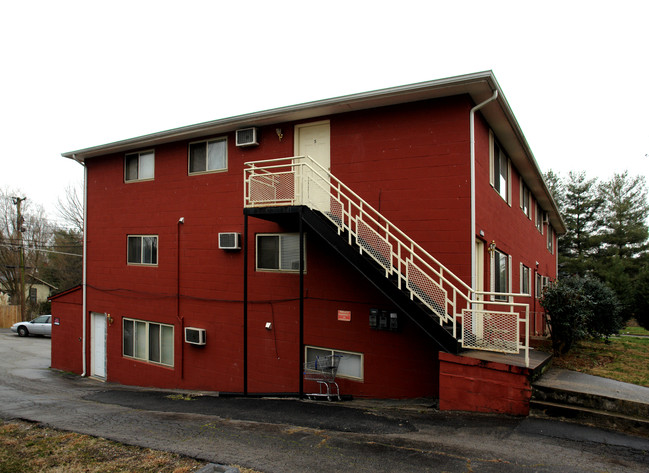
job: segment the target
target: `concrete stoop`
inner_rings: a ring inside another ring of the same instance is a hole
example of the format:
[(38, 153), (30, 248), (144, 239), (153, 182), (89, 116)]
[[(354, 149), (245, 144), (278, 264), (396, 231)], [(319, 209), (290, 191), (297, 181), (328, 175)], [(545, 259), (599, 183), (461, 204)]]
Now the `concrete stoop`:
[(530, 415), (538, 417), (550, 417), (642, 436), (649, 437), (649, 388), (637, 386), (566, 370), (551, 370), (545, 376), (533, 383), (530, 404)]

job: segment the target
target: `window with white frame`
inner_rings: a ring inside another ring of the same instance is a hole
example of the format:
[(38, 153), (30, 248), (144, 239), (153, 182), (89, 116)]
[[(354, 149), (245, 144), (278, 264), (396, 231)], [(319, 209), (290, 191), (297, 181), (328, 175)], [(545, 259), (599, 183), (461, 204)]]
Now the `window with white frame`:
[(189, 174), (217, 171), (222, 171), (227, 169), (227, 138), (216, 139), (191, 143), (189, 145)]
[(493, 132), (490, 132), (490, 183), (493, 187), (506, 202), (511, 206), (511, 184), (510, 180), (511, 174), (511, 164), (509, 159), (499, 144), (495, 139)]
[(538, 202), (537, 202), (535, 206), (535, 223), (537, 230), (541, 233), (543, 233), (543, 221), (544, 213)]
[[(511, 266), (510, 257), (498, 250), (494, 250), (492, 254), (491, 276), (492, 286), (492, 292), (506, 293), (511, 292), (510, 288), (511, 276), (510, 278), (511, 270)], [(498, 295), (493, 297), (494, 300), (508, 300), (507, 296)]]
[(537, 273), (536, 275), (535, 294), (537, 299), (539, 299), (543, 296), (544, 282), (544, 277)]
[(149, 180), (154, 178), (154, 170), (155, 166), (154, 151), (147, 151), (125, 154), (125, 182), (143, 180)]
[(340, 356), (339, 366), (336, 376), (346, 378), (363, 381), (364, 377), (363, 361), (363, 354), (359, 353), (332, 349), (312, 346), (305, 346), (305, 360), (308, 362), (316, 361), (317, 359), (329, 356)]
[[(300, 267), (299, 254), (299, 234), (295, 233), (285, 233), (281, 234), (258, 234), (256, 237), (256, 270), (281, 271), (299, 271)], [(306, 270), (306, 260), (304, 263), (304, 270)]]
[(158, 259), (158, 237), (154, 235), (127, 235), (127, 260), (128, 264), (147, 265), (157, 265)]
[(133, 319), (123, 318), (123, 355), (126, 357), (134, 358), (139, 360), (163, 365), (173, 367), (174, 363), (174, 326), (163, 324)]
[(547, 230), (547, 247), (549, 252), (553, 254), (554, 252), (554, 232), (552, 226), (548, 223)]
[(531, 193), (529, 189), (521, 178), (520, 185), (520, 207), (524, 214), (531, 220)]
[(531, 294), (530, 290), (531, 278), (531, 273), (530, 268), (521, 263), (520, 266), (520, 292), (523, 294)]

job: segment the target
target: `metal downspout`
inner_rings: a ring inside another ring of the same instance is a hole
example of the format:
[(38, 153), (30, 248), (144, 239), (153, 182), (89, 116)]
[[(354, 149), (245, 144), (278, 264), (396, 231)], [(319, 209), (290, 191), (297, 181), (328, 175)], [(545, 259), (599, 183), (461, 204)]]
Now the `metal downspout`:
[(82, 276), (82, 372), (81, 377), (85, 377), (87, 369), (86, 354), (86, 340), (87, 322), (86, 318), (87, 304), (87, 180), (87, 168), (84, 162), (73, 155), (73, 159), (84, 167), (84, 187), (83, 204), (84, 208), (83, 213), (83, 241)]
[(477, 111), (498, 97), (498, 90), (494, 90), (493, 94), (490, 98), (475, 106), (470, 111), (470, 135), (471, 157), (470, 161), (471, 185), (471, 236), (470, 240), (471, 250), (471, 287), (474, 295), (476, 291), (476, 256), (475, 241), (476, 229), (475, 174), (475, 162), (476, 158), (475, 151), (475, 112)]

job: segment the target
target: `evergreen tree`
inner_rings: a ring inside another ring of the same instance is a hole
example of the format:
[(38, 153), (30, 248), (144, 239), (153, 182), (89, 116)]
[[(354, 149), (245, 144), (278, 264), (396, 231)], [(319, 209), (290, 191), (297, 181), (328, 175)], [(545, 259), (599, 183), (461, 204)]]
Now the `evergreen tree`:
[(599, 249), (594, 260), (596, 265), (595, 269), (599, 276), (609, 284), (617, 294), (623, 306), (623, 316), (625, 320), (632, 317), (636, 300), (636, 283), (647, 253), (649, 232), (646, 221), (649, 214), (649, 206), (644, 176), (629, 177), (628, 172), (620, 174), (615, 174), (612, 179), (600, 185), (600, 196), (604, 201), (599, 239)]
[(561, 214), (565, 213), (564, 212), (564, 206), (565, 186), (562, 177), (558, 174), (553, 171), (554, 170), (550, 170), (544, 174), (544, 179), (547, 186), (558, 207)]
[(585, 276), (592, 267), (590, 258), (596, 253), (601, 241), (597, 235), (600, 224), (600, 210), (602, 209), (603, 199), (597, 188), (597, 179), (587, 179), (585, 172), (571, 172), (567, 183), (562, 186), (564, 193), (561, 199), (563, 205), (562, 216), (567, 228), (566, 234), (561, 237), (559, 248), (559, 265), (561, 275), (574, 275)]

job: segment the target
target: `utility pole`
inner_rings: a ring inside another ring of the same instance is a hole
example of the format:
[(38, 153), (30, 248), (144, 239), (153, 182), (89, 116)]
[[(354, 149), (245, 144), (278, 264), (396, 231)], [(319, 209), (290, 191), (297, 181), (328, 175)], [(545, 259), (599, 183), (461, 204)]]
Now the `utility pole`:
[(20, 262), (19, 266), (20, 274), (20, 302), (21, 320), (26, 321), (25, 306), (25, 258), (22, 233), (26, 230), (23, 225), (24, 221), (21, 210), (22, 203), (27, 197), (12, 197), (13, 203), (17, 206), (16, 229), (18, 241), (18, 245), (20, 254)]

